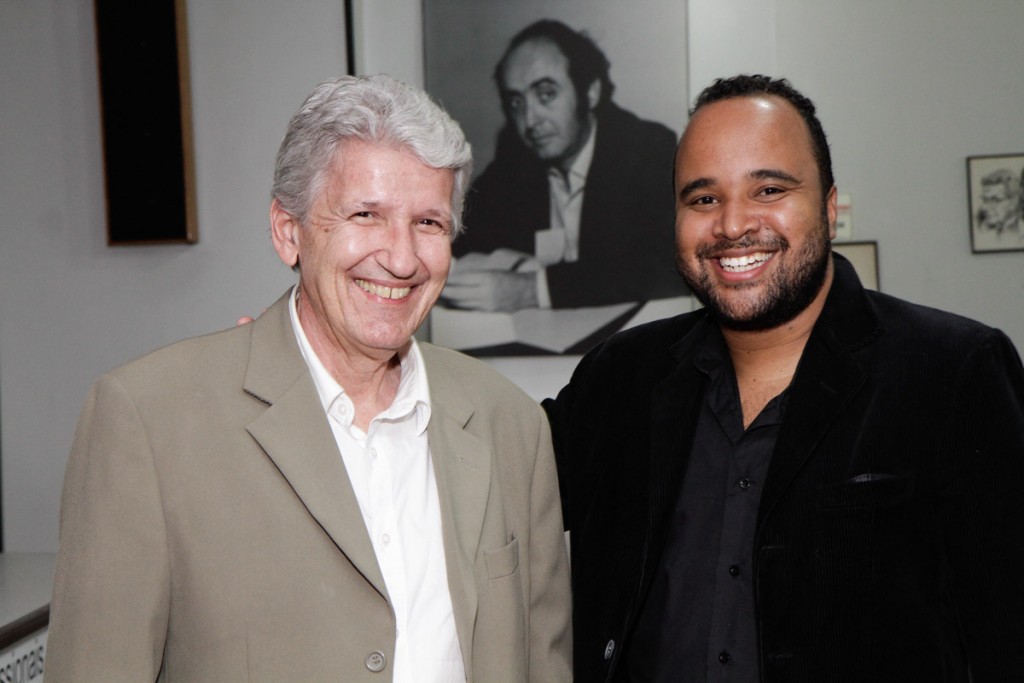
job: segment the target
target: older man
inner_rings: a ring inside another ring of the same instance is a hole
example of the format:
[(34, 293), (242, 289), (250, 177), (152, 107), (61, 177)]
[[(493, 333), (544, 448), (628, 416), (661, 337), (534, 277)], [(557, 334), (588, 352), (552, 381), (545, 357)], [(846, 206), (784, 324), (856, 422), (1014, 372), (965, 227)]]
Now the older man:
[(86, 402), (67, 469), (47, 665), (47, 680), (124, 681), (557, 681), (569, 678), (568, 573), (547, 421), (537, 405), (483, 364), (411, 338), (444, 287), (471, 162), (470, 149), (457, 125), (422, 93), (384, 77), (342, 78), (319, 85), (293, 117), (278, 155), (271, 215), (272, 240), (282, 262), (299, 270), (299, 284), (252, 324), (172, 345), (101, 377)]

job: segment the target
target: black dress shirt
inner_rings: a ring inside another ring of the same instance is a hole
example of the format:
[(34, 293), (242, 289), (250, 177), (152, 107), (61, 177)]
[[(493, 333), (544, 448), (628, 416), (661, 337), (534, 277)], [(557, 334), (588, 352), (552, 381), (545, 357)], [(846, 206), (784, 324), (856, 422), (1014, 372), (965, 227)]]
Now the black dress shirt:
[(682, 488), (677, 501), (660, 565), (626, 654), (629, 681), (698, 683), (758, 681), (759, 670), (754, 593), (751, 566), (758, 508), (762, 487), (784, 412), (786, 391), (770, 401), (745, 431), (734, 369), (721, 335), (716, 332), (694, 360), (698, 369), (709, 377), (709, 388), (701, 410)]

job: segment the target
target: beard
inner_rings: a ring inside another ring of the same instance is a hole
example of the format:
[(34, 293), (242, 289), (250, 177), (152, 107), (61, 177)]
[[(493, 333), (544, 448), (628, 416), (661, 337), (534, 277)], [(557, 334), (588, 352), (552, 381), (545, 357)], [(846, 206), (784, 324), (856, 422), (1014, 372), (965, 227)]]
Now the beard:
[(738, 291), (746, 288), (765, 287), (761, 295), (739, 303), (732, 302), (721, 285), (712, 282), (707, 261), (735, 249), (760, 248), (777, 252), (775, 258), (785, 255), (792, 250), (789, 241), (780, 236), (758, 239), (747, 236), (738, 241), (720, 240), (713, 244), (703, 245), (696, 250), (696, 264), (684, 260), (680, 254), (677, 260), (678, 270), (696, 297), (722, 327), (737, 331), (762, 331), (776, 328), (789, 322), (807, 308), (819, 293), (825, 281), (831, 252), (826, 221), (819, 230), (813, 232), (798, 252), (789, 255), (791, 263), (779, 265), (766, 283), (740, 283), (728, 286), (729, 290)]

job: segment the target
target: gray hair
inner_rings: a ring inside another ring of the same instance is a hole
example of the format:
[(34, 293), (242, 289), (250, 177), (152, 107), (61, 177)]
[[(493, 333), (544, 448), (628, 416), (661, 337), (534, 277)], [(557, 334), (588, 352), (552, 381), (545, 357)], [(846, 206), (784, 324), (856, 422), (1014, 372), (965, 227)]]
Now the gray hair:
[(454, 170), (454, 182), (451, 200), (452, 221), (451, 236), (453, 240), (462, 230), (462, 207), (472, 168), (471, 148), (458, 124), (424, 92), (385, 75), (363, 77), (343, 76), (323, 82), (315, 88), (291, 119), (277, 155), (272, 194), (284, 210), (304, 226), (308, 214), (326, 179), (327, 172), (340, 150), (341, 143), (350, 139), (393, 146), (407, 150), (431, 168)]

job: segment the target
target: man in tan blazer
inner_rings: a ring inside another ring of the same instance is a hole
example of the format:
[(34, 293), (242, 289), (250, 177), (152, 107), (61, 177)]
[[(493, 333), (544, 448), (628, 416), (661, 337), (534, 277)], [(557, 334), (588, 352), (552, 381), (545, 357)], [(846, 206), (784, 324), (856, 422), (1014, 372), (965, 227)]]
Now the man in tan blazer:
[(299, 284), (251, 324), (169, 346), (99, 378), (84, 408), (67, 469), (46, 667), (46, 681), (564, 681), (570, 679), (569, 585), (556, 478), (547, 420), (538, 405), (490, 368), (464, 356), (411, 339), (443, 288), (471, 165), (469, 147), (457, 125), (423, 94), (385, 77), (343, 77), (318, 86), (293, 118), (278, 156), (271, 219), (273, 244), (283, 261), (299, 271)]

